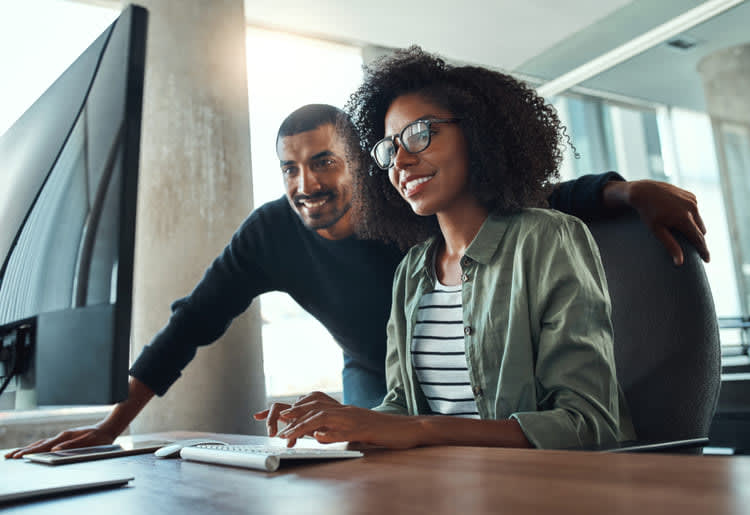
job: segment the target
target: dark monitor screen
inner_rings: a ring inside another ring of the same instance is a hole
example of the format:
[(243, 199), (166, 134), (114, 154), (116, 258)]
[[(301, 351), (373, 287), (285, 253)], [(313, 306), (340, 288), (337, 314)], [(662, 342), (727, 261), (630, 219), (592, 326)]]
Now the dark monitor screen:
[(105, 30), (0, 139), (0, 377), (0, 386), (7, 385), (0, 402), (0, 409), (41, 405), (110, 404), (123, 399), (127, 393), (136, 203), (147, 17), (146, 10), (131, 5)]

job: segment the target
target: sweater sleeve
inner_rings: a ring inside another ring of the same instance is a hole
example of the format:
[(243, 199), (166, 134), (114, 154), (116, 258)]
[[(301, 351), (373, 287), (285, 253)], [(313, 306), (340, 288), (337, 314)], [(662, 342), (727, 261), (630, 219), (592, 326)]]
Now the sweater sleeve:
[(593, 175), (585, 175), (576, 179), (560, 183), (554, 189), (548, 198), (549, 205), (552, 208), (577, 217), (585, 221), (589, 221), (607, 217), (611, 213), (604, 207), (602, 193), (605, 185), (610, 181), (625, 181), (623, 177), (615, 172), (611, 171), (606, 173)]
[(258, 294), (274, 289), (265, 265), (264, 255), (268, 253), (263, 244), (268, 222), (259, 213), (261, 208), (253, 213), (234, 234), (230, 242), (208, 268), (203, 277), (188, 296), (177, 300), (171, 306), (171, 315), (169, 321), (143, 349), (129, 371), (130, 375), (138, 379), (160, 396), (180, 377), (182, 369), (194, 358), (198, 347), (210, 344), (223, 335), (235, 317), (243, 313)]

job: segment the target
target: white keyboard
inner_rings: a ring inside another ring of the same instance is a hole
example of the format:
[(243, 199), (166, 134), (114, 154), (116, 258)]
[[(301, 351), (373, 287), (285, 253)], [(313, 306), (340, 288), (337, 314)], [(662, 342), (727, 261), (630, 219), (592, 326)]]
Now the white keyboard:
[(213, 445), (205, 444), (181, 448), (180, 455), (183, 459), (208, 463), (256, 469), (272, 472), (277, 470), (282, 459), (333, 459), (362, 457), (363, 455), (360, 451), (333, 449), (289, 448), (259, 445)]

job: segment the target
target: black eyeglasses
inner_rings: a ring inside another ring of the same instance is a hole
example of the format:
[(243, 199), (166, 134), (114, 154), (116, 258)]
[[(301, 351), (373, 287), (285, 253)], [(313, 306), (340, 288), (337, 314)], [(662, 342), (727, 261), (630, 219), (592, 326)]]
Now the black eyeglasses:
[(384, 138), (376, 143), (373, 147), (370, 153), (378, 167), (384, 170), (388, 170), (393, 164), (397, 150), (396, 143), (396, 138), (402, 147), (410, 153), (418, 153), (423, 151), (428, 148), (431, 142), (431, 125), (435, 123), (456, 123), (461, 120), (458, 118), (449, 118), (447, 119), (431, 119), (417, 120), (405, 126), (399, 134)]

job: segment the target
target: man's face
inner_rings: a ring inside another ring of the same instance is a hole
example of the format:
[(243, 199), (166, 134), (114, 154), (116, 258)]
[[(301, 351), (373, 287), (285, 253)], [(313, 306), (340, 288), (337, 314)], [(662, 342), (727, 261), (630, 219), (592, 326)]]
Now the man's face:
[(281, 138), (277, 145), (277, 152), (289, 202), (306, 226), (328, 239), (340, 239), (352, 234), (350, 214), (352, 191), (352, 178), (346, 158), (346, 145), (332, 124), (326, 124), (312, 130)]

